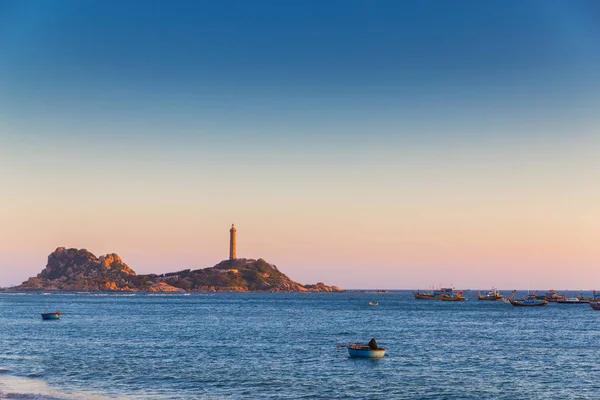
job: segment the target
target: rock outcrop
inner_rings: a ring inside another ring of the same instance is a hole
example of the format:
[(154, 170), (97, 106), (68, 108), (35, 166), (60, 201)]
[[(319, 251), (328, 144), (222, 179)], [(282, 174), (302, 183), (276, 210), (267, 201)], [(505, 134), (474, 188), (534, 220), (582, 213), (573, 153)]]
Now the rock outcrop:
[(48, 256), (48, 263), (42, 272), (35, 277), (30, 278), (20, 286), (11, 289), (16, 290), (100, 291), (134, 291), (167, 292), (192, 291), (213, 292), (338, 292), (344, 291), (336, 286), (328, 286), (321, 282), (314, 285), (302, 285), (290, 279), (275, 266), (262, 259), (239, 259), (223, 261), (213, 267), (195, 270), (186, 270), (158, 275), (154, 274), (138, 275), (122, 261), (116, 253), (97, 257), (85, 249), (68, 249), (60, 247)]
[(49, 255), (47, 265), (36, 277), (32, 278), (15, 288), (21, 290), (44, 290), (83, 291), (132, 291), (136, 288), (138, 278), (133, 270), (126, 265), (117, 254), (109, 254), (99, 257), (84, 249), (59, 247)]
[(237, 259), (223, 261), (213, 267), (196, 270), (187, 270), (155, 276), (155, 279), (160, 279), (172, 286), (181, 288), (187, 291), (248, 292), (254, 292), (258, 291), (267, 292), (339, 292), (344, 291), (336, 286), (328, 286), (322, 283), (314, 285), (302, 285), (292, 280), (284, 274), (274, 265), (269, 263), (262, 259)]

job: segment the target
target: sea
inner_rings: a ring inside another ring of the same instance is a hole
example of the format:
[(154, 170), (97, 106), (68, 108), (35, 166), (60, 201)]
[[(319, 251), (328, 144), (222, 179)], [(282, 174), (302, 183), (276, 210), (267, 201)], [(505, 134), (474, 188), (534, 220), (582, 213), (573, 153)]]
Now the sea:
[[(410, 291), (375, 292), (353, 291), (342, 293), (234, 293), (190, 294), (24, 293), (1, 292), (0, 302), (0, 399), (56, 400), (73, 399), (99, 400), (116, 399), (443, 399), (589, 399), (600, 396), (600, 314), (585, 304), (524, 308), (502, 303), (477, 301), (474, 292), (466, 293), (467, 301), (460, 303), (415, 300)], [(384, 359), (351, 359), (344, 345), (368, 341), (373, 338), (388, 351)], [(59, 321), (42, 321), (40, 312), (61, 311), (63, 315)]]

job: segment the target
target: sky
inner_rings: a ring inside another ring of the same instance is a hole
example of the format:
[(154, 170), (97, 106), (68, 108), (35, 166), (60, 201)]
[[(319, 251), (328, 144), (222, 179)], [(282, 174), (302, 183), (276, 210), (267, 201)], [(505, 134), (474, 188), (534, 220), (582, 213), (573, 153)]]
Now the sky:
[(600, 156), (600, 3), (594, 0), (420, 1), (166, 1), (6, 0), (0, 2), (0, 287), (20, 283), (44, 269), (48, 255), (58, 246), (85, 248), (97, 255), (116, 252), (136, 273), (157, 273), (209, 267), (228, 257), (229, 226), (237, 225), (239, 257), (266, 259), (301, 284), (321, 281), (347, 288), (415, 289), (441, 285), (463, 288), (600, 289)]

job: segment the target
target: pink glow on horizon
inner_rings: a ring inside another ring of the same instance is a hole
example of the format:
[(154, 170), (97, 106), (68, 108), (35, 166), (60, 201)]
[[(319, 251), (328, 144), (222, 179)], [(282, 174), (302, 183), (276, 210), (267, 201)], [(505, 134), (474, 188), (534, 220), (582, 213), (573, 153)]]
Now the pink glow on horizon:
[(367, 154), (360, 164), (353, 164), (343, 157), (336, 164), (327, 157), (294, 164), (247, 163), (234, 164), (209, 158), (211, 164), (186, 165), (129, 161), (120, 154), (104, 161), (109, 166), (63, 159), (48, 164), (34, 157), (27, 161), (27, 170), (5, 175), (10, 194), (2, 198), (0, 217), (0, 285), (17, 284), (38, 273), (45, 265), (47, 255), (58, 246), (86, 248), (97, 255), (115, 251), (138, 273), (152, 273), (209, 267), (228, 257), (228, 229), (233, 221), (238, 229), (238, 257), (263, 258), (275, 264), (292, 279), (305, 283), (320, 281), (348, 288), (414, 288), (440, 284), (468, 288), (531, 288), (576, 288), (600, 286), (600, 247), (595, 243), (600, 234), (600, 188), (596, 183), (600, 170), (596, 150), (600, 144), (593, 138), (564, 150), (564, 144), (534, 147), (534, 143), (505, 146), (454, 144), (444, 151), (414, 145), (401, 154)]

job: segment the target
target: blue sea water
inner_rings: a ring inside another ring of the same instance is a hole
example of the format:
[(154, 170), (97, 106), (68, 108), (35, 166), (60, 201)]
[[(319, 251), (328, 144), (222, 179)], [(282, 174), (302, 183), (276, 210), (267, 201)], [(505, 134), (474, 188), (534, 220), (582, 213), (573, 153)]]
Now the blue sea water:
[[(0, 293), (0, 397), (16, 399), (271, 399), (497, 399), (597, 398), (600, 391), (600, 314), (586, 305), (551, 304), (546, 307), (520, 308), (497, 302), (474, 302), (474, 294), (464, 303), (416, 301), (408, 291), (384, 294), (350, 292), (346, 293), (251, 293), (172, 295), (15, 294)], [(373, 336), (389, 353), (381, 360), (352, 359), (338, 344), (368, 341)], [(61, 310), (64, 314), (60, 321), (41, 321), (40, 312)], [(379, 307), (369, 306), (369, 301), (379, 301)]]

